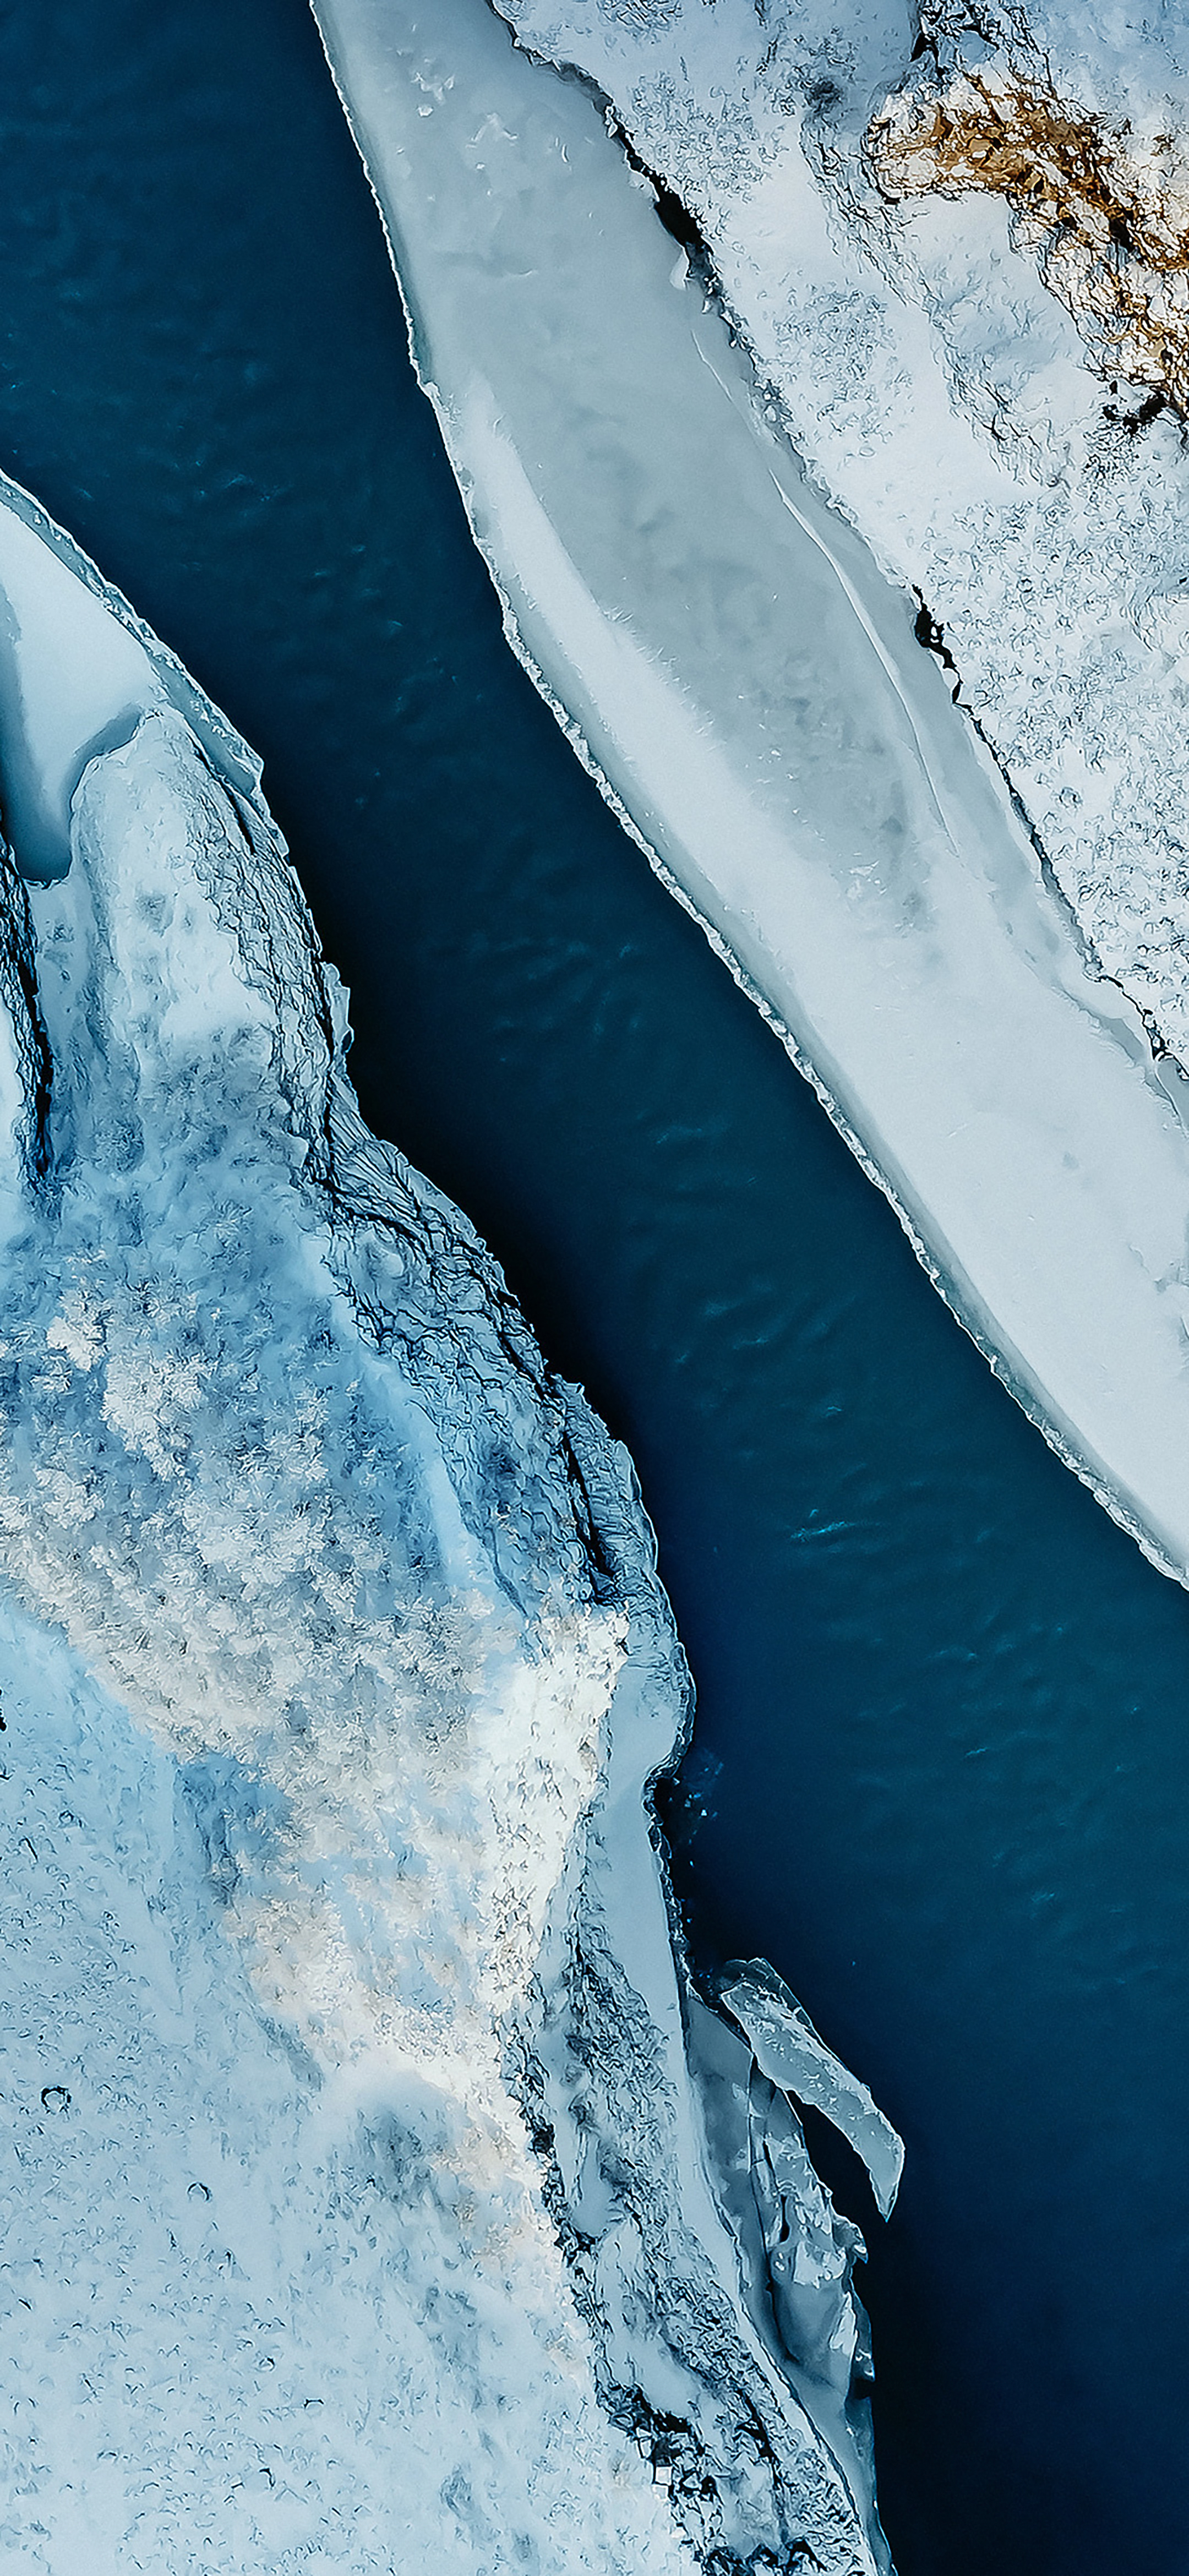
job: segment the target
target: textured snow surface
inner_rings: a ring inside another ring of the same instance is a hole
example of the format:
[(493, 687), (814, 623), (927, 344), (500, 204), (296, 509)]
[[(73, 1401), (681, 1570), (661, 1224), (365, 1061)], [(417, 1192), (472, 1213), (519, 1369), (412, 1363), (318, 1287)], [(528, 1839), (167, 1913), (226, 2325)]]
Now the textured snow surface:
[[(985, 752), (914, 633), (914, 605), (806, 478), (727, 328), (658, 221), (650, 185), (627, 164), (588, 88), (521, 51), (479, 0), (321, 0), (318, 17), (391, 233), (421, 370), (518, 648), (619, 810), (775, 1022), (904, 1219), (933, 1275), (1053, 1441), (1166, 1568), (1189, 1571), (1189, 1144), (1183, 1075), (1155, 1065), (1137, 1007), (1098, 972)], [(766, 163), (730, 107), (742, 18), (699, 3), (698, 12), (585, 16), (586, 37), (670, 88), (669, 53), (685, 39), (713, 107), (696, 127), (717, 174), (751, 168), (758, 188), (793, 165)], [(955, 503), (999, 471), (967, 422), (959, 453), (926, 408), (910, 424), (915, 482), (952, 472)], [(882, 60), (876, 19), (865, 35), (870, 78)], [(824, 258), (825, 217), (802, 155), (799, 183), (818, 206)]]
[[(337, 2570), (680, 2566), (664, 2513), (592, 2398), (589, 2362), (522, 2144), (509, 2117), (485, 2116), (483, 2070), (474, 2114), (405, 2059), (356, 2051), (333, 2073), (267, 2020), (212, 1900), (212, 1874), (231, 1897), (235, 1824), (216, 1770), (184, 1770), (137, 1732), (79, 1659), (9, 1611), (0, 1623), (6, 1720), (0, 1927), (6, 1966), (0, 2142), (0, 2562), (70, 2576), (204, 2567)], [(267, 1822), (242, 1790), (240, 1830), (259, 1849)], [(289, 1977), (305, 1986), (298, 1936), (289, 1932)], [(586, 2499), (584, 2525), (574, 2526), (574, 2480)]]
[[(630, 1467), (574, 1391), (552, 1378), (496, 1270), (460, 1214), (363, 1128), (343, 1070), (347, 1012), (241, 744), (21, 495), (0, 500), (0, 579), (11, 573), (15, 666), (0, 685), (5, 740), (30, 746), (16, 855), (34, 861), (73, 770), (70, 873), (29, 891), (5, 859), (0, 967), (0, 1816), (6, 2004), (0, 2047), (0, 2560), (21, 2571), (466, 2571), (726, 2571), (804, 2563), (855, 2576), (888, 2564), (872, 2501), (866, 2325), (850, 2284), (861, 2242), (812, 2175), (795, 2109), (679, 1976), (644, 1788), (686, 1727), (688, 1686)], [(692, 2080), (685, 2048), (691, 2016), (707, 2028)]]

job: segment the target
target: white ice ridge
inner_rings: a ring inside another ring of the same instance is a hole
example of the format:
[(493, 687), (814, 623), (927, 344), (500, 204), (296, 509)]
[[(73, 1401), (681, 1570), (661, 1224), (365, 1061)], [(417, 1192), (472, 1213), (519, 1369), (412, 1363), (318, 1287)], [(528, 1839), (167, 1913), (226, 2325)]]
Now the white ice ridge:
[[(887, 584), (854, 532), (825, 505), (756, 401), (750, 371), (657, 220), (652, 190), (632, 171), (588, 88), (519, 50), (483, 0), (319, 0), (315, 13), (392, 241), (419, 367), (518, 649), (615, 805), (773, 1021), (901, 1216), (942, 1291), (1050, 1438), (1160, 1565), (1189, 1578), (1189, 1147), (1183, 1078), (1155, 1063), (1136, 1007), (1096, 972), (989, 762), (913, 634), (913, 601)], [(685, 18), (673, 7), (571, 15), (634, 62)]]
[(48, 824), (72, 776), (69, 874), (33, 888), (0, 856), (0, 1933), (6, 1970), (0, 2072), (0, 2564), (45, 2576), (187, 2576), (197, 2568), (337, 2576), (727, 2576), (760, 2567), (872, 2576), (889, 2565), (873, 2502), (865, 2322), (851, 2280), (861, 2241), (813, 2175), (792, 2108), (678, 1971), (646, 1788), (683, 1739), (689, 1688), (628, 1458), (542, 1358), (491, 1260), (456, 1210), (363, 1127), (343, 1068), (347, 1013), (243, 746), (60, 535), (9, 487), (0, 490), (0, 568), (14, 657), (0, 684), (3, 744), (24, 746), (7, 815), (18, 861), (44, 862)]

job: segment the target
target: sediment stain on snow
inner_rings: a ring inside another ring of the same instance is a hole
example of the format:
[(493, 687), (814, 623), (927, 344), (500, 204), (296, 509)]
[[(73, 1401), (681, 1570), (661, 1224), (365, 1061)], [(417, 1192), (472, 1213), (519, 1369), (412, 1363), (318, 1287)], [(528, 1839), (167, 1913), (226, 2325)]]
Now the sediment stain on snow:
[[(1155, 390), (1184, 414), (1189, 407), (1189, 172), (1172, 134), (1137, 141), (1126, 131), (1113, 131), (1056, 91), (1040, 51), (1026, 44), (1001, 58), (943, 73), (922, 71), (883, 105), (868, 129), (867, 148), (878, 186), (895, 201), (937, 191), (955, 197), (973, 191), (1003, 195), (1013, 210), (1015, 243), (1038, 257), (1045, 284), (1065, 302), (1103, 372)], [(1140, 428), (1157, 415), (1158, 404), (1134, 422)]]

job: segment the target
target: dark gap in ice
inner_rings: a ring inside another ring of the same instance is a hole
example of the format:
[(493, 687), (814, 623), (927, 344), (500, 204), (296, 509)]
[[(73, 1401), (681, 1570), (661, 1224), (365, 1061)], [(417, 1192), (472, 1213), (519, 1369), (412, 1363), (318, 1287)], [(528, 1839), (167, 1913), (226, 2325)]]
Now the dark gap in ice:
[(882, 2225), (874, 2199), (870, 2178), (862, 2158), (823, 2112), (798, 2100), (796, 2106), (814, 2169), (830, 2193), (838, 2209), (861, 2226)]
[(606, 111), (609, 128), (621, 146), (630, 167), (647, 180), (653, 192), (659, 217), (665, 229), (693, 260), (709, 263), (708, 246), (696, 218), (673, 189), (638, 153), (626, 131), (615, 117), (608, 101)]

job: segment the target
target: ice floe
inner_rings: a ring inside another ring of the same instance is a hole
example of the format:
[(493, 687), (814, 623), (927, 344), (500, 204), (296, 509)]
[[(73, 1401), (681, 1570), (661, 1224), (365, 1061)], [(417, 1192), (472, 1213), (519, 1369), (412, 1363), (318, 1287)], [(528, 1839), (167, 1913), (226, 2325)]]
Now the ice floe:
[[(904, 1221), (939, 1286), (1053, 1442), (1162, 1566), (1189, 1573), (1189, 1086), (1176, 1064), (1154, 1056), (1139, 1004), (1108, 977), (935, 659), (920, 649), (917, 607), (808, 478), (786, 436), (789, 418), (659, 221), (653, 188), (610, 131), (601, 96), (522, 51), (480, 0), (319, 0), (317, 18), (391, 237), (419, 364), (516, 646), (628, 824), (777, 1026)], [(778, 147), (724, 76), (742, 41), (739, 9), (547, 9), (516, 10), (524, 40), (565, 51), (609, 86), (644, 158), (666, 137), (674, 185), (694, 151), (721, 253), (742, 188), (801, 191), (768, 207), (770, 247), (783, 227), (785, 270), (835, 258), (829, 213), (802, 154)], [(890, 403), (901, 464), (952, 508), (1006, 506), (1010, 478), (967, 417), (955, 428), (935, 348), (910, 419)], [(900, 38), (878, 11), (864, 36), (866, 76), (878, 84)], [(893, 373), (928, 335), (919, 313), (883, 353)], [(869, 434), (846, 433), (879, 475), (881, 378)], [(748, 45), (779, 57), (778, 36), (747, 11)], [(1081, 732), (1079, 758), (1093, 762), (1103, 744)], [(1044, 289), (1032, 278), (1029, 309), (1043, 320)]]

